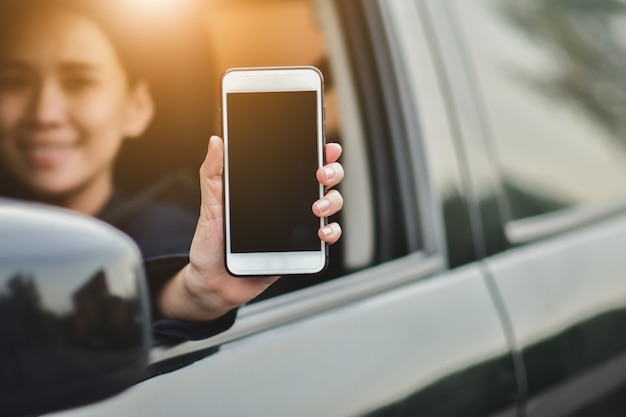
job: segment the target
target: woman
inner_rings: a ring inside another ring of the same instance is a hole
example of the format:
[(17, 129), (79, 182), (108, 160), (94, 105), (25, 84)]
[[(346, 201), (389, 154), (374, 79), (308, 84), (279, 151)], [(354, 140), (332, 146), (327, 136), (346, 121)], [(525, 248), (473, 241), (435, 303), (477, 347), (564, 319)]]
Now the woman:
[[(29, 2), (20, 1), (11, 14), (3, 10), (0, 52), (0, 166), (3, 171), (4, 195), (57, 205), (107, 220), (134, 237), (143, 252), (153, 299), (156, 331), (175, 337), (187, 339), (206, 337), (231, 325), (235, 315), (236, 307), (254, 298), (275, 281), (277, 277), (240, 279), (231, 277), (225, 270), (223, 260), (222, 182), (223, 144), (219, 137), (211, 136), (205, 158), (199, 170), (201, 197), (200, 218), (191, 219), (183, 211), (170, 207), (145, 205), (133, 208), (121, 223), (110, 219), (112, 213), (124, 212), (127, 204), (116, 192), (114, 181), (115, 161), (123, 141), (142, 136), (154, 117), (154, 105), (147, 81), (134, 72), (96, 17), (69, 3)], [(342, 149), (336, 144), (328, 144), (326, 150), (328, 164), (317, 171), (317, 179), (327, 187), (333, 187), (343, 179), (343, 169), (337, 161)], [(313, 204), (313, 213), (319, 217), (328, 217), (341, 209), (342, 197), (336, 190), (330, 190), (325, 197)], [(319, 231), (320, 239), (332, 244), (342, 235), (339, 225), (332, 223)]]

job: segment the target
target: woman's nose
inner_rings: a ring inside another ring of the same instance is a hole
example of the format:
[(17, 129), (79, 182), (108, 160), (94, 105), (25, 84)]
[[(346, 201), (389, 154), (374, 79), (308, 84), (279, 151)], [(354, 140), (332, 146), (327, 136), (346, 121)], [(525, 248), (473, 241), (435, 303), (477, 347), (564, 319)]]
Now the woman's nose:
[(66, 116), (66, 102), (64, 93), (60, 85), (52, 80), (44, 80), (38, 87), (33, 96), (31, 104), (30, 118), (32, 122), (38, 125), (53, 125), (63, 122)]

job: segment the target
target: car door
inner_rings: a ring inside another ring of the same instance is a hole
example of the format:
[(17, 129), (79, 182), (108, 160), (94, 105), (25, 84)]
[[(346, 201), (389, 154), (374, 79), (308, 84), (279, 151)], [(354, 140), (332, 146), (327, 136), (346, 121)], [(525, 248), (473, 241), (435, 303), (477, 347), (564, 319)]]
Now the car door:
[(441, 45), (448, 44), (443, 60), (463, 71), (447, 71), (448, 82), (460, 87), (451, 94), (459, 119), (477, 205), (496, 195), (499, 211), (497, 220), (477, 210), (476, 217), (481, 221), (487, 240), (498, 234), (491, 232), (502, 222), (509, 249), (486, 259), (487, 269), (502, 296), (516, 346), (524, 365), (525, 414), (531, 416), (617, 416), (626, 413), (626, 264), (626, 145), (623, 133), (623, 60), (626, 42), (622, 29), (625, 13), (623, 5), (610, 2), (490, 1), (466, 2), (451, 0), (443, 2), (428, 2)]
[[(152, 353), (153, 377), (108, 401), (55, 416), (171, 415), (262, 416), (497, 416), (516, 416), (519, 389), (509, 340), (493, 288), (476, 256), (459, 165), (442, 95), (436, 81), (436, 71), (418, 9), (411, 2), (318, 0), (313, 4), (326, 44), (339, 115), (339, 134), (346, 153), (342, 159), (347, 174), (341, 189), (347, 201), (339, 219), (345, 227), (341, 245), (331, 250), (331, 277), (317, 277), (319, 282), (298, 289), (298, 277), (284, 277), (272, 296), (241, 308), (235, 325), (224, 333), (205, 340), (155, 348)], [(309, 2), (268, 2), (240, 1), (236, 6), (275, 13), (289, 3), (311, 8)], [(460, 256), (452, 263), (444, 218), (456, 226)], [(456, 197), (455, 211), (442, 209), (446, 195)], [(425, 134), (434, 136), (426, 147)], [(431, 103), (422, 114), (420, 105)], [(415, 64), (423, 69), (414, 74)]]

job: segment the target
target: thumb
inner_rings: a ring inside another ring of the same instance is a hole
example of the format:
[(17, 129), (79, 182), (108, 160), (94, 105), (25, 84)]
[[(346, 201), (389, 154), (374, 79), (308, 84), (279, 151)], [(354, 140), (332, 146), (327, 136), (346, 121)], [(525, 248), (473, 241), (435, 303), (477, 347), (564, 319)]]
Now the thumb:
[(217, 136), (212, 136), (209, 140), (207, 154), (200, 168), (200, 182), (202, 203), (201, 204), (201, 215), (207, 215), (209, 218), (222, 217), (222, 201), (223, 185), (222, 181), (224, 162), (224, 147), (222, 139)]

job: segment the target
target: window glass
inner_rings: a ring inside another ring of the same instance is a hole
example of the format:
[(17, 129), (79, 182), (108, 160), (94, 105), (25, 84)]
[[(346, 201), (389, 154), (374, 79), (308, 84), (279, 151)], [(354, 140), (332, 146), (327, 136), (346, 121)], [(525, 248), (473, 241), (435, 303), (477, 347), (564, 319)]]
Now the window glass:
[(470, 62), (473, 68), (503, 179), (512, 219), (520, 219), (566, 207), (605, 204), (626, 198), (626, 6), (619, 2), (591, 0), (574, 1), (526, 0), (481, 0), (472, 2), (451, 0), (451, 10), (459, 25), (460, 38), (465, 44)]

